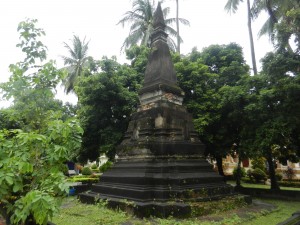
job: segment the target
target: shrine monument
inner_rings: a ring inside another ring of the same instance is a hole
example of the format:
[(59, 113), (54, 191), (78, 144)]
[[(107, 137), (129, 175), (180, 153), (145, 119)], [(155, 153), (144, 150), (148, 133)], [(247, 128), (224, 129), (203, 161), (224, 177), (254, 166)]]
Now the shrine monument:
[(151, 50), (146, 68), (143, 88), (139, 92), (140, 103), (137, 112), (133, 114), (123, 140), (117, 150), (118, 159), (114, 166), (100, 177), (100, 182), (92, 186), (91, 190), (79, 195), (80, 201), (92, 204), (96, 200), (107, 200), (110, 206), (119, 207), (130, 206), (135, 214), (142, 217), (151, 215), (163, 217), (191, 215), (191, 209), (190, 202), (218, 201), (229, 196), (235, 196), (232, 186), (225, 183), (222, 177), (215, 172), (204, 156), (205, 147), (199, 139), (194, 127), (191, 115), (182, 104), (184, 93), (177, 84), (177, 80), (168, 45), (163, 14), (159, 3), (154, 16), (154, 30), (151, 36)]

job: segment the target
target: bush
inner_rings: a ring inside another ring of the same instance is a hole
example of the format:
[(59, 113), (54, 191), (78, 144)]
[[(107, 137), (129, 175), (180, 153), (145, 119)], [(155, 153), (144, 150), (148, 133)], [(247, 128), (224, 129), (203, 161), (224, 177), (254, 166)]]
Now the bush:
[(101, 166), (100, 165), (99, 171), (102, 173), (106, 171), (107, 170), (112, 167), (113, 163), (110, 161), (108, 161), (105, 163)]
[[(241, 167), (241, 178), (246, 176), (246, 173), (245, 168)], [(237, 179), (237, 167), (235, 167), (233, 171), (234, 180), (235, 179)]]
[(262, 170), (258, 168), (254, 169), (253, 171), (251, 170), (250, 169), (248, 175), (253, 181), (253, 178), (256, 182), (257, 183), (258, 183), (263, 180), (264, 181), (266, 181), (267, 177), (266, 173)]
[(92, 170), (97, 169), (97, 165), (96, 164), (92, 164), (91, 169), (94, 169)]
[(265, 166), (265, 159), (262, 157), (258, 158), (254, 158), (251, 162), (252, 166), (253, 169), (257, 169), (257, 168), (263, 171), (265, 171), (266, 167)]
[(91, 175), (92, 174), (92, 170), (88, 167), (83, 167), (82, 172), (81, 171), (82, 175)]
[(275, 176), (277, 180), (277, 181), (281, 181), (283, 178), (282, 174), (278, 173), (276, 173)]
[(300, 188), (300, 182), (296, 182), (292, 181), (293, 182), (289, 181), (280, 181), (277, 183), (281, 186), (286, 187), (291, 187)]
[(65, 175), (68, 176), (69, 175), (68, 171), (69, 173), (69, 169), (67, 165), (66, 164), (62, 164), (59, 166), (59, 170)]

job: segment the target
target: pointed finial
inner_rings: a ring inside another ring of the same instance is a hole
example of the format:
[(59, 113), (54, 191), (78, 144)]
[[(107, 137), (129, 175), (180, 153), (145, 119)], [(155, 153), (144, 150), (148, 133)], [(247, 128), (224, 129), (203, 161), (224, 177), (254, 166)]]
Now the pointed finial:
[(165, 26), (164, 18), (161, 6), (161, 2), (159, 2), (156, 10), (154, 14), (154, 18), (153, 25), (154, 29), (158, 28), (159, 27), (163, 28), (164, 30)]
[(177, 79), (170, 53), (169, 48), (167, 41), (168, 36), (165, 30), (166, 26), (160, 2), (154, 14), (153, 23), (153, 31), (151, 35), (151, 51), (149, 55), (148, 62), (146, 68), (143, 88), (139, 91), (140, 99), (142, 105), (149, 101), (153, 102), (155, 98), (152, 99), (153, 95), (149, 95), (145, 93), (161, 93), (161, 91), (174, 94), (177, 96), (184, 96), (182, 91), (177, 84)]
[(151, 42), (151, 46), (153, 46), (153, 43), (159, 39), (167, 43), (167, 36), (168, 36), (165, 31), (165, 27), (166, 27), (164, 18), (163, 13), (161, 6), (161, 3), (159, 2), (156, 10), (153, 17), (153, 33), (152, 33), (150, 38)]

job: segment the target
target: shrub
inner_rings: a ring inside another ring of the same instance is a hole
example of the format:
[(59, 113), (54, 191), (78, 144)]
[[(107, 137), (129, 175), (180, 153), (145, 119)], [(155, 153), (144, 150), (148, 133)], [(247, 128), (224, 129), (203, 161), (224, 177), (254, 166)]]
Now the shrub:
[[(245, 168), (241, 167), (241, 178), (246, 176), (246, 173)], [(233, 175), (236, 180), (237, 178), (237, 167), (235, 167), (233, 171)]]
[(52, 60), (44, 63), (47, 54), (45, 46), (38, 38), (44, 35), (44, 30), (35, 26), (36, 20), (28, 19), (19, 23), (20, 41), (18, 45), (26, 55), (25, 60), (11, 65), (11, 79), (6, 83), (1, 83), (1, 95), (4, 90), (7, 98), (14, 98), (14, 103), (11, 115), (18, 121), (21, 128), (13, 130), (4, 130), (2, 125), (0, 131), (0, 211), (10, 220), (10, 224), (45, 224), (60, 208), (61, 200), (70, 190), (60, 167), (64, 163), (76, 156), (81, 145), (81, 136), (83, 131), (75, 117), (71, 118), (59, 110), (61, 104), (54, 100), (54, 89), (64, 76), (64, 72), (57, 68)]
[(110, 161), (108, 161), (105, 163), (101, 166), (100, 165), (99, 171), (103, 173), (104, 172), (110, 168), (112, 167), (113, 163)]
[(67, 165), (65, 164), (61, 164), (59, 167), (59, 169), (63, 174), (67, 176), (68, 174), (69, 169)]
[(293, 182), (289, 181), (280, 181), (277, 183), (281, 186), (287, 187), (291, 187), (300, 188), (300, 182), (296, 182), (292, 181)]
[(251, 169), (247, 170), (247, 173), (246, 173), (249, 178), (251, 177), (251, 173), (253, 172), (253, 169)]
[(254, 169), (254, 170), (249, 172), (250, 178), (250, 179), (254, 180), (253, 179), (257, 182), (255, 183), (258, 183), (263, 180), (264, 182), (267, 178), (267, 177), (266, 173), (262, 170), (258, 168)]
[(96, 164), (92, 164), (91, 167), (91, 169), (94, 169), (92, 170), (97, 169), (97, 165)]
[(276, 173), (275, 176), (277, 180), (277, 181), (281, 181), (283, 178), (282, 174), (278, 173)]
[(262, 157), (258, 158), (254, 158), (251, 162), (253, 170), (254, 169), (258, 168), (263, 171), (265, 171), (265, 159)]
[(82, 175), (91, 175), (92, 174), (92, 170), (88, 167), (83, 167), (82, 172), (81, 171)]

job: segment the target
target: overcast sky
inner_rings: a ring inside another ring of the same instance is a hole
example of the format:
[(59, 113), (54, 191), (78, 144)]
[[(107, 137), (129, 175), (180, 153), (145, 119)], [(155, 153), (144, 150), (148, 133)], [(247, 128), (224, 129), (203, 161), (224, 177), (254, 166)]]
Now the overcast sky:
[[(42, 41), (48, 48), (48, 59), (55, 59), (60, 67), (62, 63), (60, 56), (68, 54), (63, 46), (63, 42), (70, 42), (74, 34), (86, 39), (90, 40), (89, 49), (89, 54), (96, 59), (101, 59), (103, 55), (110, 57), (115, 55), (121, 63), (126, 61), (124, 53), (119, 52), (125, 38), (129, 32), (128, 27), (123, 28), (121, 25), (116, 25), (126, 11), (130, 10), (132, 6), (132, 0), (0, 0), (0, 27), (1, 33), (0, 40), (0, 82), (8, 81), (9, 73), (8, 68), (9, 64), (14, 63), (23, 59), (20, 49), (15, 47), (18, 42), (17, 24), (27, 18), (38, 19), (38, 26), (42, 28), (46, 31), (46, 36)], [(227, 0), (179, 0), (180, 6), (180, 16), (190, 21), (190, 27), (181, 27), (180, 33), (184, 41), (181, 47), (181, 54), (188, 54), (194, 46), (199, 50), (212, 44), (226, 44), (233, 42), (240, 44), (243, 48), (246, 61), (251, 66), (250, 52), (247, 25), (246, 3), (241, 4), (238, 13), (230, 15), (223, 10)], [(261, 25), (265, 18), (262, 18), (253, 24), (253, 32), (254, 36), (257, 62), (260, 70), (259, 60), (265, 55), (265, 53), (272, 50), (272, 46), (266, 37), (258, 39), (256, 35)], [(170, 17), (175, 17), (176, 7), (175, 0), (166, 0), (162, 7), (169, 6), (171, 7)], [(60, 90), (59, 95), (64, 101), (68, 100), (74, 102), (74, 97), (70, 96), (63, 96)], [(2, 100), (0, 107), (5, 104)]]

